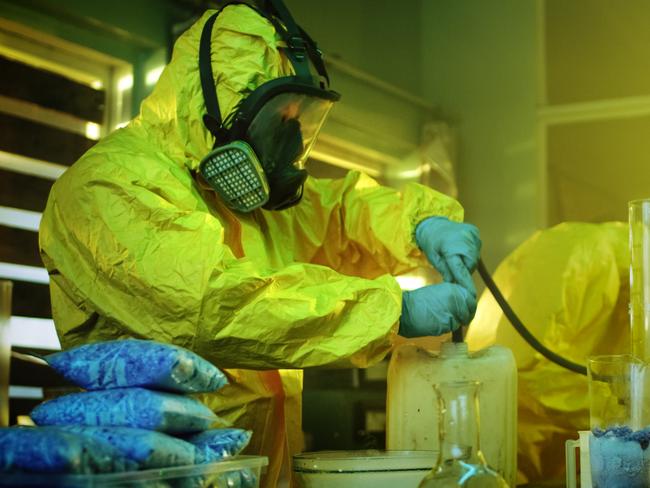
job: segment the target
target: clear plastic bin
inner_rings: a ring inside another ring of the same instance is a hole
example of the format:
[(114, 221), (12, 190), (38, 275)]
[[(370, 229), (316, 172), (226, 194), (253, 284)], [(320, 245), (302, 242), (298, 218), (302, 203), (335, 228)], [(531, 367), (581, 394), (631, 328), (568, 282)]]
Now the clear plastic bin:
[(0, 486), (25, 487), (45, 486), (50, 487), (113, 487), (148, 488), (157, 487), (192, 488), (258, 488), (260, 484), (260, 477), (264, 468), (268, 463), (268, 458), (259, 456), (238, 456), (214, 463), (118, 473), (87, 475), (18, 474), (0, 474)]

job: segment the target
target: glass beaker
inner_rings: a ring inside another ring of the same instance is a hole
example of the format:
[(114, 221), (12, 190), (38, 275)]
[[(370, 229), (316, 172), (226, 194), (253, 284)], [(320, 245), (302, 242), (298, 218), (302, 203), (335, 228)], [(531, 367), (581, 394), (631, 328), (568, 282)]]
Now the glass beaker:
[(637, 357), (646, 361), (650, 361), (650, 199), (632, 200), (628, 203), (629, 212), (630, 277), (630, 302), (629, 307), (631, 327), (632, 353)]
[(9, 324), (11, 316), (12, 286), (12, 281), (0, 280), (0, 427), (5, 427), (9, 425), (9, 372), (11, 351), (11, 347), (9, 333)]
[(508, 488), (506, 481), (496, 472), (489, 467), (480, 449), (478, 392), (481, 382), (469, 381), (441, 383), (435, 386), (440, 412), (439, 423), (440, 449), (436, 465), (420, 484), (418, 488), (435, 488), (455, 487), (478, 488)]
[(647, 378), (647, 365), (639, 359), (631, 355), (592, 356), (588, 361), (591, 433), (589, 440), (592, 486), (598, 488), (624, 487), (629, 488), (644, 488), (649, 486), (650, 476), (650, 433), (648, 411), (648, 394), (650, 390)]

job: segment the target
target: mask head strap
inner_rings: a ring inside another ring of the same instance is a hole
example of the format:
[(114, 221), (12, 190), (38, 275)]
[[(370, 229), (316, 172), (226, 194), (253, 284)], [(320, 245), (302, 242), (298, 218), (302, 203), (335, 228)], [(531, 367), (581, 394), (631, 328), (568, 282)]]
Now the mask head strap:
[(203, 117), (203, 121), (206, 127), (215, 137), (215, 145), (227, 142), (228, 131), (223, 127), (215, 86), (216, 86), (212, 69), (211, 56), (211, 39), (213, 26), (221, 10), (208, 19), (203, 28), (200, 41), (199, 52), (199, 66), (201, 86), (207, 113)]
[(299, 26), (301, 33), (303, 37), (311, 47), (308, 51), (309, 56), (315, 68), (320, 76), (323, 77), (326, 83), (325, 84), (321, 83), (321, 88), (326, 88), (330, 83), (329, 77), (322, 57), (322, 53), (313, 39)]
[[(297, 77), (302, 82), (311, 84), (314, 81), (309, 68), (310, 59), (319, 75), (326, 80), (327, 85), (329, 85), (329, 79), (322, 58), (322, 54), (313, 40), (295, 21), (290, 12), (284, 4), (282, 0), (266, 0), (265, 4), (266, 9), (273, 15), (269, 16), (277, 31), (287, 45), (286, 53), (292, 63)], [(320, 87), (325, 88), (323, 82)], [(278, 18), (282, 23), (278, 22)]]

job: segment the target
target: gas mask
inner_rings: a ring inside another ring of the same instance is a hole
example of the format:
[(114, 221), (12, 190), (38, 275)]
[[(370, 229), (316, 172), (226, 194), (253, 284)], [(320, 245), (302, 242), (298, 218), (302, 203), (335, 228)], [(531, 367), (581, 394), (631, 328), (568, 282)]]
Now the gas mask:
[[(257, 12), (269, 20), (286, 44), (284, 51), (293, 65), (295, 76), (282, 77), (264, 83), (251, 92), (237, 107), (234, 114), (226, 118), (233, 122), (227, 128), (221, 119), (210, 58), (211, 32), (219, 11), (207, 20), (202, 32), (199, 55), (201, 84), (207, 112), (202, 120), (215, 139), (214, 149), (200, 162), (199, 170), (204, 179), (219, 195), (228, 207), (241, 212), (249, 212), (261, 207), (268, 210), (280, 210), (293, 206), (300, 201), (307, 174), (305, 163), (318, 134), (333, 104), (341, 98), (339, 94), (326, 88), (329, 82), (321, 54), (312, 40), (295, 22), (281, 0), (269, 0), (269, 12)], [(321, 79), (315, 79), (310, 70), (310, 60)]]

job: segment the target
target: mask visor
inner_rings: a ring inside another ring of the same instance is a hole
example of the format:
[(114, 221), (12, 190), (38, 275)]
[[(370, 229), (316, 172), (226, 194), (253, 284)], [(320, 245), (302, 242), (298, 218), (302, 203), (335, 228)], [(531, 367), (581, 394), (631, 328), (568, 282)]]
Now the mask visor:
[(312, 147), (333, 105), (334, 101), (303, 93), (285, 92), (277, 95), (269, 99), (254, 117), (248, 127), (246, 138), (256, 152), (267, 175), (283, 170), (289, 166), (299, 169), (303, 169)]

